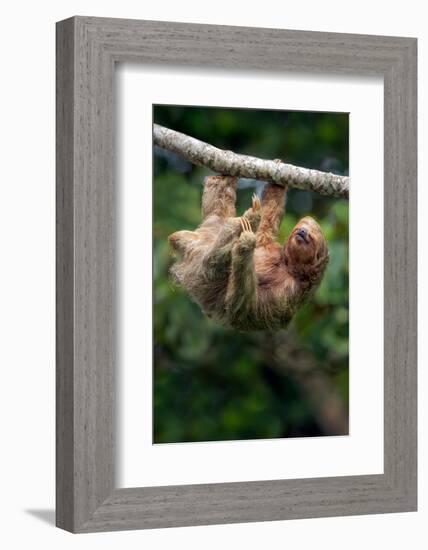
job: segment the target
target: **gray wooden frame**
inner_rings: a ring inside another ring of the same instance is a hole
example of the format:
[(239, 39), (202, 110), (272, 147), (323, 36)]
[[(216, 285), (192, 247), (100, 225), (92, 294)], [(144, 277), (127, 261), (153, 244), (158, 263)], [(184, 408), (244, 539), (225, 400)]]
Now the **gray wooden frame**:
[[(57, 450), (57, 526), (73, 532), (82, 532), (289, 519), (294, 518), (411, 511), (417, 507), (416, 333), (416, 39), (130, 20), (76, 17), (57, 23)], [(113, 99), (115, 62), (212, 67), (261, 71), (333, 72), (343, 74), (380, 75), (384, 78), (385, 281), (384, 348), (384, 473), (380, 475), (119, 489), (114, 486), (115, 435), (114, 430), (115, 296), (115, 216)]]

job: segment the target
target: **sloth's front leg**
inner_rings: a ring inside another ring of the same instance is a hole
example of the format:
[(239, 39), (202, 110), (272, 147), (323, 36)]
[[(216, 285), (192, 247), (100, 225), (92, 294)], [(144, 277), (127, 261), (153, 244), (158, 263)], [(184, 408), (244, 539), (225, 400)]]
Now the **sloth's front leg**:
[(206, 253), (203, 260), (204, 271), (208, 280), (227, 278), (230, 267), (232, 247), (241, 233), (242, 229), (240, 222), (241, 218), (228, 218), (222, 227), (214, 243)]
[(242, 233), (234, 245), (232, 251), (231, 270), (229, 278), (226, 299), (226, 306), (231, 324), (242, 324), (249, 315), (254, 311), (257, 301), (257, 280), (254, 267), (254, 250), (256, 246), (256, 238), (247, 219), (241, 218)]
[(256, 194), (253, 194), (252, 201), (252, 207), (245, 212), (243, 218), (228, 218), (221, 229), (217, 238), (211, 249), (207, 251), (203, 261), (206, 274), (209, 279), (217, 278), (228, 274), (230, 268), (232, 249), (236, 241), (243, 232), (248, 229), (251, 232), (256, 232), (261, 218), (261, 204), (259, 199)]
[(254, 193), (252, 197), (252, 207), (250, 208), (244, 213), (244, 217), (248, 219), (250, 223), (252, 231), (256, 232), (259, 226), (261, 218), (261, 202), (258, 196)]

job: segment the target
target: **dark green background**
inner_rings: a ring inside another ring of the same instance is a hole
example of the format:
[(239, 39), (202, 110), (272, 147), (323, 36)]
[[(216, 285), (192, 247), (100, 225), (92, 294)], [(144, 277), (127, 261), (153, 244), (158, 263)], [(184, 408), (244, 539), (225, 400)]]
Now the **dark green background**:
[[(310, 214), (320, 222), (329, 244), (330, 260), (323, 282), (311, 301), (300, 310), (287, 330), (274, 333), (265, 332), (241, 333), (223, 328), (203, 316), (198, 306), (192, 303), (186, 294), (171, 281), (168, 270), (172, 260), (167, 241), (168, 234), (181, 229), (194, 229), (201, 221), (202, 180), (210, 171), (193, 166), (175, 154), (155, 148), (154, 155), (154, 443), (332, 435), (348, 433), (348, 201), (295, 190), (289, 190), (285, 218), (281, 226), (280, 243), (284, 240), (300, 217)], [(293, 164), (341, 174), (348, 174), (348, 114), (166, 106), (154, 106), (154, 122), (188, 134), (221, 148), (269, 159), (279, 158)], [(245, 189), (238, 190), (238, 216), (250, 205), (254, 187), (248, 187), (248, 181), (242, 180)]]

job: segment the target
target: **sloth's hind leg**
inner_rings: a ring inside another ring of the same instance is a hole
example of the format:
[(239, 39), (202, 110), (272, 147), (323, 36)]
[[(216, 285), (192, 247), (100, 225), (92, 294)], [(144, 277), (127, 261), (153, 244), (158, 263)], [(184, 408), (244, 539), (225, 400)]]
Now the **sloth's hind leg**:
[(214, 215), (218, 216), (221, 218), (234, 217), (236, 214), (235, 206), (236, 198), (236, 194), (237, 178), (230, 176), (213, 176), (205, 178), (205, 181), (202, 202), (202, 213), (204, 221), (208, 217)]
[(184, 255), (188, 246), (192, 243), (198, 240), (198, 236), (196, 232), (185, 230), (181, 230), (183, 231), (178, 231), (170, 235), (168, 238), (170, 245), (174, 251)]

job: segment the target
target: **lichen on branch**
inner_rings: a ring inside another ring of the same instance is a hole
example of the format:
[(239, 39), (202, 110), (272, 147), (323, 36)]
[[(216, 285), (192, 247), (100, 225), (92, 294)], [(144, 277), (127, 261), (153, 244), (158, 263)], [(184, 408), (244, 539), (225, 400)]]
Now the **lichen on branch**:
[(154, 123), (153, 128), (153, 139), (156, 146), (172, 151), (180, 155), (193, 164), (206, 167), (219, 174), (255, 179), (268, 182), (273, 182), (279, 185), (293, 187), (304, 190), (310, 190), (328, 196), (348, 199), (349, 193), (349, 177), (334, 174), (317, 170), (300, 167), (274, 160), (267, 160), (240, 154), (227, 150), (223, 150), (192, 137)]

